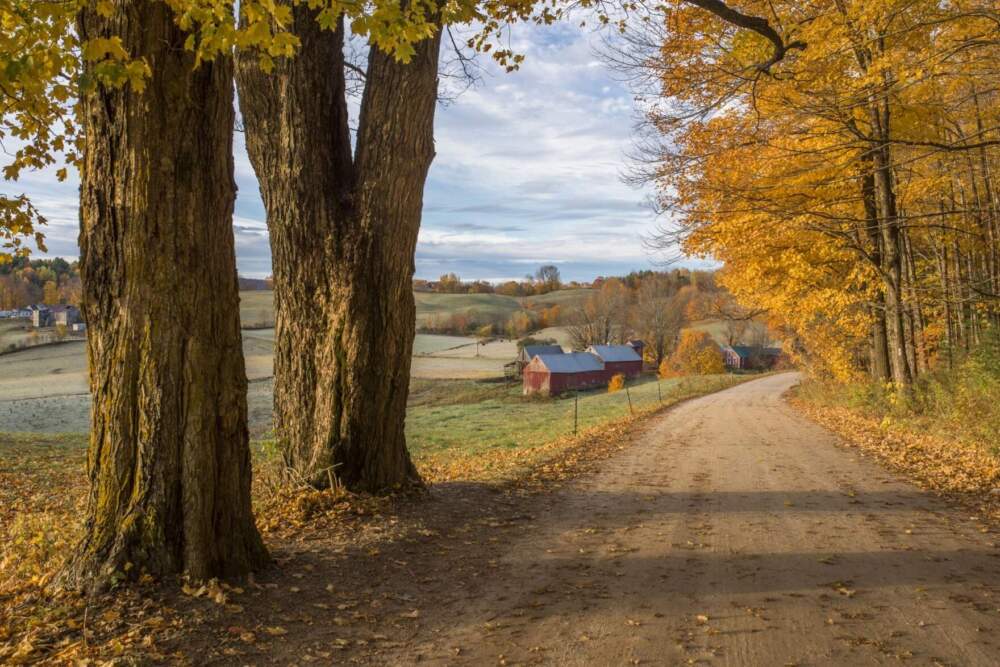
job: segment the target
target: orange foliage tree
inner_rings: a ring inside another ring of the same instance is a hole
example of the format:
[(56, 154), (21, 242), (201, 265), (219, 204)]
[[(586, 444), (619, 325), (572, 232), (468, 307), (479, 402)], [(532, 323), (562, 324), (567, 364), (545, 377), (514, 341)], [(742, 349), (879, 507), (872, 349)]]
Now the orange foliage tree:
[(686, 252), (725, 263), (720, 282), (744, 305), (767, 310), (769, 321), (782, 330), (791, 353), (817, 374), (848, 380), (862, 375), (905, 389), (937, 367), (950, 366), (981, 344), (990, 328), (1000, 328), (1000, 135), (1000, 44), (995, 0), (942, 3), (931, 0), (822, 0), (806, 5), (788, 0), (742, 0), (736, 7), (751, 14), (768, 15), (787, 45), (765, 61), (773, 46), (764, 38), (678, 0), (668, 0), (629, 33), (625, 42), (650, 58), (618, 59), (646, 71), (662, 101), (650, 104), (649, 127), (665, 135), (641, 162), (658, 186), (658, 205), (676, 221), (661, 237), (664, 250), (681, 243)]
[(680, 340), (675, 351), (661, 363), (659, 370), (660, 377), (665, 378), (692, 375), (720, 374), (726, 370), (721, 349), (707, 332), (688, 329), (682, 332)]

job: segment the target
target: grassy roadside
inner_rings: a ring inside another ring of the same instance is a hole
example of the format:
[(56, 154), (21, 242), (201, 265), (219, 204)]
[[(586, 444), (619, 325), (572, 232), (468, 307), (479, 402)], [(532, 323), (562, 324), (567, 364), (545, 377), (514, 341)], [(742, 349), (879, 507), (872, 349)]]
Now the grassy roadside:
[[(415, 462), (423, 477), (431, 482), (462, 480), (506, 480), (516, 476), (603, 430), (619, 428), (685, 399), (714, 392), (760, 376), (715, 375), (657, 381), (653, 378), (640, 379), (624, 390), (612, 394), (599, 390), (553, 398), (523, 397), (519, 387), (457, 381), (415, 386), (407, 419), (408, 442)], [(574, 414), (578, 425), (574, 435)]]
[[(574, 398), (570, 397), (549, 399), (522, 397), (516, 387), (470, 381), (418, 381), (414, 384), (407, 422), (408, 441), (417, 467), (428, 482), (511, 479), (602, 432), (624, 435), (633, 421), (684, 399), (717, 391), (754, 377), (722, 375), (662, 381), (658, 393), (656, 380), (643, 380), (616, 394), (596, 391), (579, 394), (579, 434), (573, 435)], [(80, 517), (86, 504), (85, 458), (87, 441), (86, 434), (28, 434), (0, 433), (0, 594), (21, 582), (44, 583), (79, 538)], [(275, 492), (273, 465), (277, 455), (268, 441), (254, 442), (255, 500), (259, 504)]]
[(996, 521), (1000, 520), (1000, 444), (982, 436), (979, 428), (966, 427), (947, 411), (917, 411), (871, 398), (871, 390), (864, 387), (807, 381), (795, 389), (789, 397), (792, 404), (814, 421), (836, 433), (850, 444), (873, 456), (883, 464), (905, 475), (919, 487), (949, 496)]

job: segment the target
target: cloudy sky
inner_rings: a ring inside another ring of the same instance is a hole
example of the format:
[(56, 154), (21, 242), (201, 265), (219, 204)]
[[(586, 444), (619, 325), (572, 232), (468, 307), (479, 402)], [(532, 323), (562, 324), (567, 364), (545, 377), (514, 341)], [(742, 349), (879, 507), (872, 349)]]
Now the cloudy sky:
[[(648, 192), (633, 189), (620, 181), (634, 125), (632, 96), (595, 55), (596, 35), (565, 23), (545, 28), (523, 26), (514, 35), (513, 48), (527, 56), (520, 71), (508, 75), (484, 58), (482, 82), (438, 110), (436, 118), (436, 155), (426, 188), (424, 214), (416, 256), (416, 277), (431, 279), (453, 270), (464, 279), (499, 280), (522, 277), (543, 263), (556, 263), (565, 279), (589, 280), (598, 275), (615, 275), (653, 266), (657, 260), (643, 248), (642, 236), (653, 231), (656, 221), (644, 202)], [(240, 274), (259, 278), (271, 273), (264, 212), (255, 178), (239, 134), (236, 141), (236, 177), (239, 189), (234, 221)], [(17, 189), (29, 194), (50, 222), (46, 231), (50, 256), (76, 257), (77, 224), (76, 182), (57, 184), (47, 173), (24, 176)]]

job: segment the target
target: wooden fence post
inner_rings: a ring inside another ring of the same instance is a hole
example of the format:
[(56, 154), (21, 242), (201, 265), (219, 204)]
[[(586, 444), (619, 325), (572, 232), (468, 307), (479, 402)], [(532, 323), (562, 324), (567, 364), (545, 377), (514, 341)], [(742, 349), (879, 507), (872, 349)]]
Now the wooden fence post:
[(578, 392), (574, 392), (574, 427), (573, 432), (575, 436), (578, 432)]
[(628, 401), (630, 413), (632, 415), (634, 415), (633, 405), (632, 404), (628, 387), (626, 384), (625, 390)]

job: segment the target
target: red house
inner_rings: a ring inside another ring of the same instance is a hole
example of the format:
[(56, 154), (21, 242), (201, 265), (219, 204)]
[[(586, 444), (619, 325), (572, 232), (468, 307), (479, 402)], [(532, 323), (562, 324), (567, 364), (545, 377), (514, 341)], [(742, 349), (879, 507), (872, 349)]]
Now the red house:
[(565, 354), (546, 354), (536, 355), (523, 370), (523, 391), (524, 395), (537, 393), (555, 395), (568, 390), (584, 389), (605, 385), (610, 377), (605, 370), (603, 361), (588, 352), (573, 352)]
[(609, 378), (613, 375), (621, 373), (628, 378), (635, 378), (642, 372), (642, 357), (629, 345), (592, 345), (587, 351), (601, 359)]

